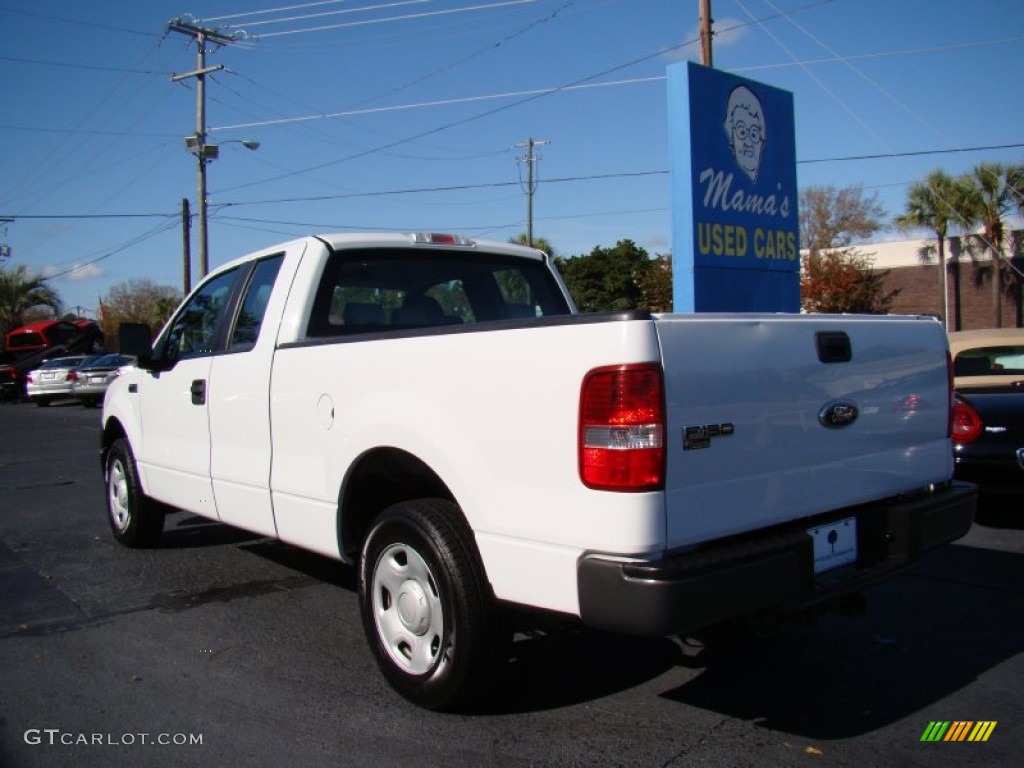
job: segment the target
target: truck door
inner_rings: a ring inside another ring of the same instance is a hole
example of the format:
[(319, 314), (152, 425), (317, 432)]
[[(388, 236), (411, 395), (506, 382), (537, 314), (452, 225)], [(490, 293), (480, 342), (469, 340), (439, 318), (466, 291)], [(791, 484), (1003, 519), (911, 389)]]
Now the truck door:
[(138, 384), (143, 426), (141, 444), (136, 451), (137, 462), (145, 477), (148, 494), (173, 506), (215, 519), (218, 515), (210, 477), (210, 430), (208, 401), (211, 365), (224, 331), (225, 322), (240, 273), (240, 267), (213, 276), (199, 288), (180, 309), (158, 341), (154, 350), (155, 369), (140, 376)]
[[(213, 358), (210, 373), (210, 468), (219, 518), (224, 522), (269, 536), (277, 536), (270, 494), (271, 446), (269, 394), (275, 343), (290, 277), (278, 279), (285, 256), (279, 253), (256, 260), (246, 267), (248, 271), (235, 317), (228, 331), (224, 351)], [(280, 283), (282, 289), (275, 291), (275, 282)], [(291, 262), (290, 272), (294, 270), (296, 259)]]

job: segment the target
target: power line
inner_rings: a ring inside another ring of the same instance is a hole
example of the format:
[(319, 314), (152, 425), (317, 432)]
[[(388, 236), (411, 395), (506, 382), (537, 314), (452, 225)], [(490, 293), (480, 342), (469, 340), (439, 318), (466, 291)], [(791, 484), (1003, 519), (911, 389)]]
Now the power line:
[(374, 11), (382, 9), (425, 3), (432, 0), (395, 0), (397, 1), (375, 6), (368, 6), (309, 14), (258, 21), (246, 21), (242, 23), (249, 27), (271, 24), (283, 23), (337, 15), (357, 13), (367, 11)]
[[(229, 202), (213, 204), (214, 208), (221, 209), (246, 205), (268, 205), (301, 202), (313, 202), (330, 200), (444, 192), (513, 187), (520, 186), (519, 180), (452, 185), (372, 191), (350, 192), (341, 194), (319, 195)], [(1024, 143), (912, 151), (907, 152), (797, 160), (797, 164), (808, 164), (832, 162), (843, 162), (913, 156), (951, 154), (996, 150), (1024, 148)], [(11, 213), (0, 214), (1, 219), (80, 219), (178, 217), (179, 211), (171, 212), (98, 214), (38, 214), (26, 215)], [(667, 175), (668, 169), (634, 171), (554, 177), (545, 180), (545, 184), (566, 183)], [(913, 182), (898, 182), (890, 186), (897, 186)]]
[(79, 129), (68, 129), (43, 126), (26, 126), (4, 125), (0, 124), (0, 130), (6, 130), (39, 133), (54, 133), (97, 136), (110, 136), (124, 138), (181, 138), (176, 134), (144, 133), (129, 131), (110, 131)]
[(142, 31), (68, 18), (11, 8), (4, 6), (0, 6), (0, 11), (34, 17), (44, 19), (50, 21), (54, 21), (88, 27), (149, 37), (161, 37), (154, 33)]
[(216, 21), (221, 21), (252, 16), (263, 15), (325, 5), (332, 5), (347, 2), (349, 0), (319, 0), (316, 2), (311, 2), (286, 6), (279, 8), (251, 11), (247, 11), (240, 13), (215, 17), (207, 17), (203, 20), (209, 22)]
[(806, 164), (829, 162), (838, 162), (862, 160), (894, 158), (916, 156), (963, 153), (970, 152), (1022, 148), (1024, 143), (982, 146), (958, 148), (896, 152), (827, 158), (797, 160), (797, 163)]
[(501, 2), (460, 8), (426, 12), (359, 21), (349, 22), (295, 30), (265, 33), (257, 37), (261, 39), (337, 29), (359, 27), (415, 19), (449, 15), (503, 7), (534, 3), (538, 0), (505, 0)]
[(87, 70), (117, 72), (134, 74), (157, 75), (170, 75), (170, 71), (143, 70), (128, 68), (96, 65), (48, 60), (23, 58), (4, 55), (0, 55), (0, 60), (44, 66), (64, 67), (79, 70), (83, 69)]
[[(304, 174), (363, 157), (454, 128), (469, 124), (476, 121), (531, 102), (552, 93), (562, 92), (596, 79), (684, 48), (698, 41), (691, 40), (668, 48), (664, 48), (552, 89), (529, 95), (515, 102), (501, 106), (464, 118), (447, 123), (389, 143), (284, 174), (219, 190), (221, 193), (264, 184), (282, 179)], [(836, 0), (818, 0), (784, 13), (780, 12), (748, 23), (740, 23), (722, 31), (733, 31), (763, 21), (789, 15), (832, 2)]]
[(104, 260), (131, 247), (154, 237), (177, 226), (177, 221), (171, 221), (157, 226), (140, 235), (133, 238), (95, 258), (91, 258), (66, 270), (51, 275), (47, 275), (46, 279), (56, 279), (80, 270)]
[[(344, 111), (262, 121), (211, 127), (210, 132), (274, 126), (305, 122), (328, 118), (339, 118), (441, 106), (446, 106), (502, 99), (528, 97), (522, 101), (501, 108), (497, 111), (511, 107), (529, 100), (557, 92), (564, 92), (663, 81), (666, 77), (662, 75), (596, 83), (583, 83), (566, 86), (559, 86), (464, 97), (456, 97), (426, 102), (359, 109), (349, 109)], [(396, 140), (397, 144), (410, 142), (426, 134), (414, 137)], [(435, 133), (445, 129), (442, 127), (428, 132)], [(463, 122), (468, 122), (478, 118), (469, 118)], [(334, 162), (341, 162), (349, 157)], [(388, 145), (385, 150), (394, 145)]]

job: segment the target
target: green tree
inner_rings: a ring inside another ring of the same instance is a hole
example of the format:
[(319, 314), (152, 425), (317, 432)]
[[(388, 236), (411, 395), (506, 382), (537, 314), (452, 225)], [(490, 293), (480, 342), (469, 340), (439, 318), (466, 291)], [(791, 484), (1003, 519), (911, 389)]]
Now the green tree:
[(1016, 188), (1012, 186), (1019, 171), (1002, 164), (986, 163), (978, 166), (961, 180), (965, 190), (961, 214), (966, 225), (980, 225), (985, 246), (991, 255), (992, 265), (993, 327), (998, 328), (1002, 326), (1002, 296), (1005, 280), (1002, 267), (1002, 255), (1006, 232), (1005, 219), (1019, 203)]
[(643, 292), (641, 285), (652, 263), (646, 250), (637, 246), (632, 240), (621, 240), (612, 248), (595, 247), (589, 254), (565, 259), (559, 258), (555, 260), (579, 309), (583, 312), (618, 311), (643, 307)]
[(48, 308), (56, 316), (61, 312), (61, 301), (57, 292), (48, 285), (45, 278), (32, 274), (26, 266), (20, 265), (10, 269), (0, 267), (0, 333), (4, 334), (24, 323), (25, 313), (34, 308)]
[(908, 191), (905, 212), (895, 218), (894, 222), (901, 231), (906, 232), (918, 229), (926, 229), (935, 235), (937, 246), (937, 259), (939, 267), (940, 312), (948, 330), (946, 307), (948, 293), (946, 261), (946, 239), (951, 226), (961, 226), (957, 211), (960, 204), (962, 187), (950, 176), (942, 170), (936, 170), (929, 174), (924, 181), (913, 184)]
[(875, 275), (869, 259), (850, 246), (855, 240), (867, 238), (882, 228), (884, 212), (875, 193), (866, 197), (860, 184), (837, 189), (832, 185), (807, 187), (800, 193), (800, 229), (801, 247), (806, 251), (801, 274), (801, 296), (803, 309), (810, 312), (848, 312), (883, 313), (887, 311), (895, 292), (886, 295), (880, 281), (884, 275)]
[(673, 312), (673, 278), (671, 254), (659, 254), (649, 261), (648, 268), (640, 275), (641, 307), (653, 312)]
[(127, 322), (148, 324), (154, 331), (162, 326), (173, 312), (182, 297), (180, 291), (172, 286), (159, 285), (147, 279), (129, 281), (113, 286), (105, 297), (100, 299), (100, 323), (108, 343), (117, 339), (119, 324)]
[[(533, 236), (533, 247), (546, 253), (552, 258), (556, 258), (558, 255), (550, 241), (545, 238)], [(528, 245), (528, 237), (525, 232), (509, 239), (509, 243), (514, 243), (525, 246)]]
[(1024, 217), (1024, 165), (1015, 165), (1010, 168), (1007, 173), (1009, 193), (1013, 202), (1017, 209), (1018, 214)]
[(883, 284), (884, 273), (875, 273), (870, 258), (854, 249), (838, 249), (822, 253), (808, 254), (805, 258), (801, 276), (801, 296), (803, 310), (813, 313), (847, 313), (886, 314), (899, 289), (886, 293)]

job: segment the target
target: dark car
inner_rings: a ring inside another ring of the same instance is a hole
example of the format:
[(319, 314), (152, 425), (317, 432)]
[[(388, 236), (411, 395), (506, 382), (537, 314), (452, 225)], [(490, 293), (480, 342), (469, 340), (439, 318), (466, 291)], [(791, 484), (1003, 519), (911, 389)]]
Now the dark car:
[(87, 407), (95, 407), (101, 402), (109, 385), (120, 373), (123, 368), (135, 364), (135, 357), (127, 355), (112, 354), (90, 359), (70, 372), (72, 383), (71, 392), (76, 397)]
[(990, 388), (957, 392), (954, 408), (953, 437), (954, 441), (955, 473), (957, 478), (978, 484), (982, 493), (999, 495), (1008, 494), (1024, 494), (1024, 386), (1011, 385), (1003, 389)]
[(977, 483), (984, 494), (1024, 494), (1024, 328), (968, 331), (949, 334), (957, 399), (954, 408), (954, 434), (956, 477)]

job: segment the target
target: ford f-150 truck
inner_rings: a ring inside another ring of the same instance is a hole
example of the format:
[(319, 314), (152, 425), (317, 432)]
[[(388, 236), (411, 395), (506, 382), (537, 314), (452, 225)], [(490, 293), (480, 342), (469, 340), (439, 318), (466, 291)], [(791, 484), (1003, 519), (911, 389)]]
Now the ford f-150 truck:
[(186, 510), (357, 566), (362, 623), (378, 665), (394, 689), (425, 708), (465, 707), (484, 680), (504, 606), (518, 605), (564, 615), (592, 627), (653, 637), (688, 632), (742, 617), (797, 613), (842, 600), (915, 562), (926, 550), (964, 535), (974, 518), (975, 488), (952, 482), (950, 364), (943, 326), (928, 317), (579, 313), (549, 257), (533, 248), (434, 234), (341, 234), (302, 238), (231, 262), (211, 273), (182, 303), (152, 344), (148, 328), (122, 327), (122, 352), (139, 355), (139, 365), (114, 380), (105, 397), (101, 453), (110, 525), (119, 542), (136, 547), (156, 545), (169, 509)]

